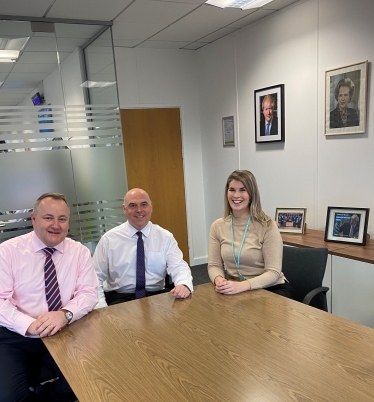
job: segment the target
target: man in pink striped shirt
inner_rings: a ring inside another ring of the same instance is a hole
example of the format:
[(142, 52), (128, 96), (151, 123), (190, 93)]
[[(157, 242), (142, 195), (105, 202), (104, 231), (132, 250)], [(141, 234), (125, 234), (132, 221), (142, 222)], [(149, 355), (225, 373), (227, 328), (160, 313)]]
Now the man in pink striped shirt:
[[(0, 245), (0, 354), (1, 358), (0, 373), (1, 401), (36, 401), (34, 393), (29, 392), (28, 380), (31, 373), (36, 371), (43, 363), (61, 379), (50, 384), (47, 397), (47, 401), (67, 401), (76, 399), (73, 393), (40, 338), (46, 336), (52, 336), (72, 322), (77, 320), (92, 310), (98, 301), (97, 290), (98, 283), (89, 250), (80, 243), (66, 237), (68, 232), (70, 211), (64, 195), (57, 193), (47, 193), (38, 198), (31, 215), (34, 232), (8, 240)], [(45, 247), (52, 253), (52, 259), (57, 276), (58, 290), (61, 301), (57, 305), (62, 307), (56, 311), (49, 311), (52, 307), (47, 304), (45, 286), (44, 265), (46, 261)]]

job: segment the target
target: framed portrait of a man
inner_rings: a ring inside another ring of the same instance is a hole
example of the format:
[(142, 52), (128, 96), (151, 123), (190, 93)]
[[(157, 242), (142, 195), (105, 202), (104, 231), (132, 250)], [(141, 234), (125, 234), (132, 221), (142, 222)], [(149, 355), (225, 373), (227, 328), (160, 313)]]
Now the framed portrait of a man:
[(328, 207), (326, 220), (325, 235), (324, 240), (326, 241), (362, 245), (366, 245), (366, 239), (368, 222), (370, 209), (366, 208), (338, 207)]
[(360, 133), (364, 133), (366, 128), (367, 81), (368, 61), (358, 63), (344, 67), (326, 71), (325, 84), (326, 97), (325, 108), (325, 135), (355, 134)]
[(255, 103), (255, 142), (258, 143), (279, 141), (284, 142), (285, 138), (284, 127), (285, 127), (284, 120), (284, 84), (283, 84), (273, 86), (256, 90), (254, 91)]

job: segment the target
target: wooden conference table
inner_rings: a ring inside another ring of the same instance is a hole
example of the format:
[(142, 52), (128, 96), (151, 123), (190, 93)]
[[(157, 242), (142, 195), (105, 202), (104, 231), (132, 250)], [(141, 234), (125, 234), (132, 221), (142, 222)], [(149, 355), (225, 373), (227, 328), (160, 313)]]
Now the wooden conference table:
[(112, 401), (236, 401), (374, 401), (374, 330), (263, 290), (257, 290), (229, 296), (217, 294), (211, 284), (196, 286), (193, 296), (185, 300), (175, 300), (167, 293), (94, 311), (54, 336), (43, 340), (81, 402)]

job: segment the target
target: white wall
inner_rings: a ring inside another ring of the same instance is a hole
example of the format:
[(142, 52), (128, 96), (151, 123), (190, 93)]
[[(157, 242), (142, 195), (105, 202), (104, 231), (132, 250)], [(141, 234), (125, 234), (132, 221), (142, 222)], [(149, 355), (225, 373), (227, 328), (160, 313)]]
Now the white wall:
[(115, 48), (115, 54), (119, 94), (120, 108), (145, 107), (180, 107), (181, 114), (182, 142), (184, 158), (185, 183), (188, 231), (190, 250), (190, 265), (196, 265), (206, 262), (207, 244), (207, 236), (205, 225), (204, 195), (201, 142), (199, 98), (196, 54), (192, 51), (174, 50), (136, 49)]
[[(369, 66), (369, 77), (367, 129), (365, 134), (324, 136), (325, 71), (366, 60), (374, 61), (374, 48), (371, 43), (374, 36), (374, 2), (370, 0), (304, 0), (295, 4), (194, 52), (170, 50), (116, 48), (116, 62), (121, 107), (181, 106), (187, 201), (187, 209), (190, 239), (190, 257), (192, 265), (206, 261), (208, 233), (211, 223), (223, 214), (223, 189), (228, 175), (236, 168), (250, 169), (255, 175), (259, 184), (263, 208), (268, 215), (274, 216), (276, 207), (307, 207), (307, 224), (309, 228), (324, 230), (327, 206), (368, 207), (374, 209), (374, 193), (371, 176), (374, 165), (374, 139), (369, 134), (374, 125), (371, 121), (374, 105), (369, 99), (374, 85), (370, 79), (371, 62)], [(254, 122), (254, 90), (278, 84), (285, 84), (285, 142), (256, 144)], [(232, 115), (235, 119), (236, 143), (235, 148), (224, 148), (222, 142), (222, 117)], [(374, 237), (374, 217), (369, 222), (368, 232)]]
[[(374, 208), (374, 193), (370, 174), (374, 166), (374, 139), (369, 134), (373, 126), (370, 117), (374, 107), (370, 99), (373, 85), (370, 79), (367, 128), (365, 134), (324, 137), (324, 87), (325, 71), (366, 60), (374, 60), (374, 49), (372, 45), (374, 4), (371, 0), (308, 0), (294, 5), (197, 51), (199, 60), (202, 140), (207, 221), (206, 226), (208, 231), (213, 220), (221, 216), (223, 211), (222, 192), (228, 175), (236, 168), (251, 170), (256, 176), (260, 189), (263, 208), (270, 216), (274, 216), (276, 207), (307, 207), (307, 227), (324, 230), (327, 206), (353, 206)], [(285, 84), (285, 143), (269, 143), (255, 144), (254, 111), (254, 90), (278, 84)], [(221, 118), (234, 114), (237, 145), (235, 149), (222, 147)], [(368, 232), (374, 235), (374, 217), (369, 224)]]

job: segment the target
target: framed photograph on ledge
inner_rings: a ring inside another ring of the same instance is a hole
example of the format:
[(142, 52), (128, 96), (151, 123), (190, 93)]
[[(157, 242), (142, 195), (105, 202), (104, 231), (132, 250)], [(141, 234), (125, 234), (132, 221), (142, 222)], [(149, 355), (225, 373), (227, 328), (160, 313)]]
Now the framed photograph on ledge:
[(222, 120), (222, 126), (223, 142), (223, 146), (226, 147), (231, 147), (235, 146), (235, 141), (234, 122), (234, 118), (233, 116), (229, 116), (227, 117), (223, 117)]
[(367, 230), (370, 208), (338, 207), (328, 207), (326, 221), (325, 235), (324, 240), (328, 241), (353, 244), (362, 245), (366, 245)]
[(307, 208), (276, 208), (275, 222), (277, 222), (280, 232), (295, 233), (303, 234), (305, 229), (305, 224), (306, 214)]
[(326, 98), (325, 105), (325, 135), (335, 135), (364, 133), (366, 129), (366, 123), (368, 67), (368, 61), (359, 63), (327, 71), (325, 77), (325, 94)]
[(284, 117), (285, 113), (284, 98), (284, 84), (282, 84), (256, 90), (254, 91), (255, 109), (255, 143), (272, 142), (284, 142), (285, 138), (285, 122)]

